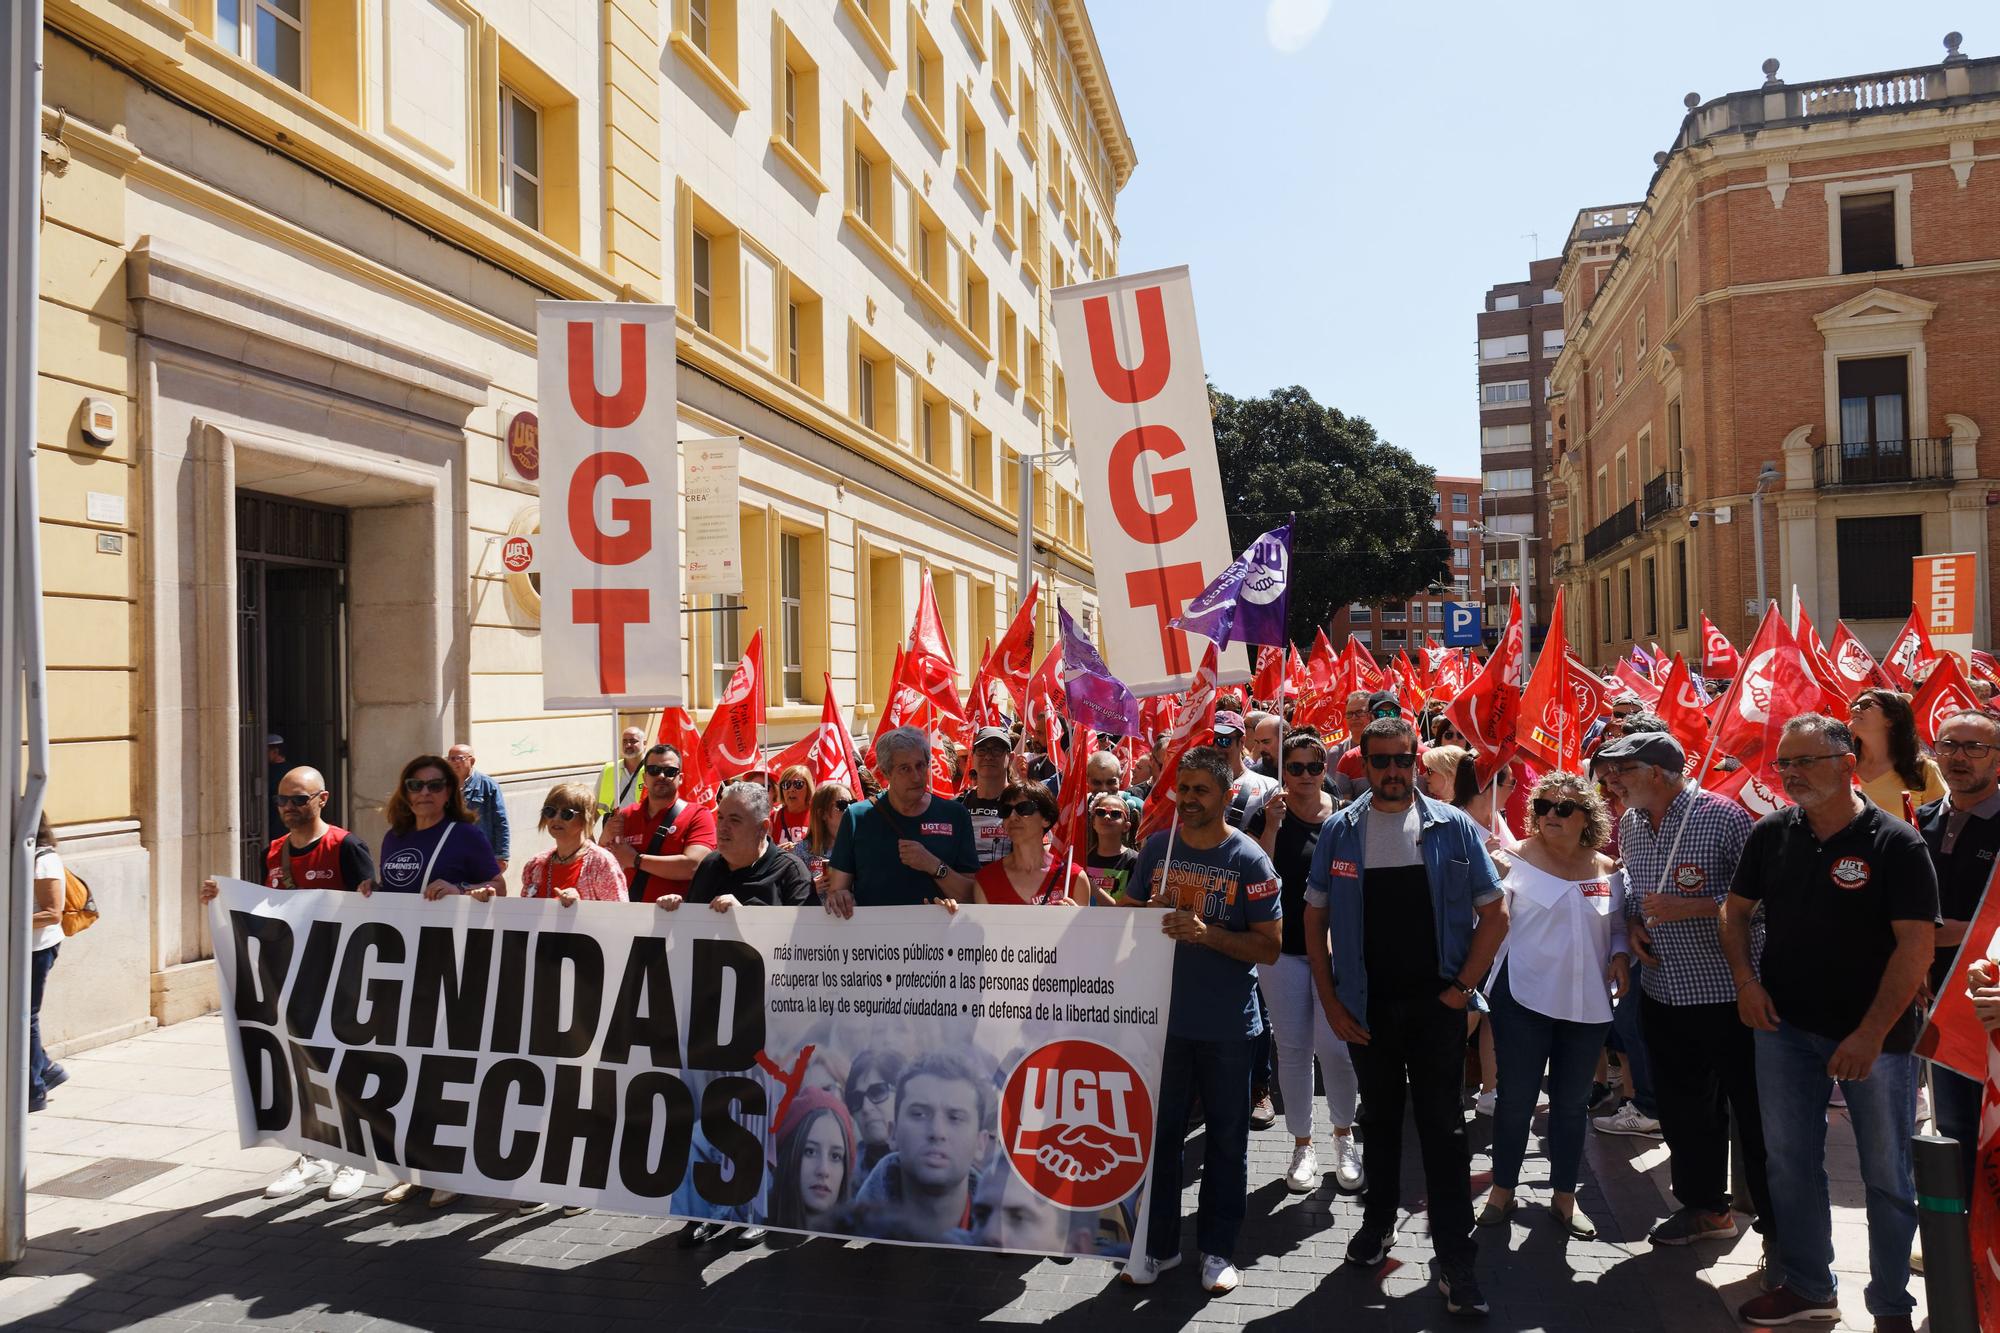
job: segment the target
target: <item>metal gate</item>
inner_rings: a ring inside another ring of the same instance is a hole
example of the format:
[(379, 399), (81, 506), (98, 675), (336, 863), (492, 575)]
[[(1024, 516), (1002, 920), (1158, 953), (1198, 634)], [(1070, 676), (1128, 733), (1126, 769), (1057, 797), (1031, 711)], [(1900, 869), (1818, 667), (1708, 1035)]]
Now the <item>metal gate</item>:
[[(347, 823), (346, 636), (345, 595), (348, 524), (346, 511), (240, 491), (236, 500), (239, 657), (238, 666), (241, 837), (238, 874), (260, 880), (265, 846), (283, 831), (272, 800), (278, 779), (290, 768), (309, 765), (323, 773), (329, 793), (325, 820), (344, 827)], [(265, 737), (275, 734), (284, 738), (284, 761), (270, 762)]]

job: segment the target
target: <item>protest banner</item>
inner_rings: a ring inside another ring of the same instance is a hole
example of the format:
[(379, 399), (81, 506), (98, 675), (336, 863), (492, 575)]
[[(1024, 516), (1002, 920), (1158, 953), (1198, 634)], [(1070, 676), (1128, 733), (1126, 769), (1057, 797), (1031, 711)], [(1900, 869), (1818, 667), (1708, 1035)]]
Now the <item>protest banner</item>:
[(686, 551), (683, 592), (693, 595), (736, 595), (745, 591), (739, 505), (739, 473), (741, 436), (684, 440), (683, 486)]
[(995, 907), (867, 909), (846, 922), (814, 909), (682, 907), (671, 913), (617, 903), (494, 900), (271, 890), (223, 879), (211, 918), (241, 1137), (474, 1196), (595, 1207), (632, 1214), (755, 1224), (810, 1234), (1125, 1259), (1150, 1167), (1174, 946), (1152, 912)]
[[(1192, 681), (1195, 661), (1184, 633), (1168, 624), (1233, 562), (1188, 271), (1183, 267), (1060, 288), (1052, 294), (1051, 314), (1063, 363), (1070, 368), (1071, 422), (1102, 621), (1099, 633), (1111, 670), (1140, 697), (1181, 690)], [(1222, 654), (1220, 679), (1229, 684), (1249, 679), (1249, 660), (1239, 643)]]
[(1978, 585), (1978, 556), (1972, 552), (1913, 556), (1913, 603), (1935, 650), (1953, 653), (1963, 665), (1972, 650)]
[(541, 539), (537, 551), (542, 581), (541, 636), (545, 709), (652, 708), (682, 703), (681, 577), (674, 309), (658, 305), (541, 301), (537, 303)]

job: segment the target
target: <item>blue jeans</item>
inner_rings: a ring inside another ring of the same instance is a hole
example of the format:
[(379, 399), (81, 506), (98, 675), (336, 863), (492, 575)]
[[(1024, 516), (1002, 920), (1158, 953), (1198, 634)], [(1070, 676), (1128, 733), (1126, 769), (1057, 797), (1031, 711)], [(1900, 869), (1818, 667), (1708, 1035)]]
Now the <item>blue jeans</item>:
[(1938, 1135), (1958, 1140), (1960, 1146), (1965, 1200), (1970, 1201), (1975, 1177), (1983, 1085), (1941, 1064), (1934, 1064), (1930, 1066), (1932, 1078), (1933, 1110)]
[(1551, 1192), (1574, 1194), (1584, 1139), (1584, 1126), (1596, 1061), (1610, 1024), (1558, 1020), (1521, 1005), (1513, 996), (1504, 967), (1490, 994), (1498, 1080), (1492, 1147), (1492, 1185), (1509, 1190), (1517, 1189), (1535, 1108), (1546, 1070), (1550, 1097), (1548, 1152)]
[(45, 1074), (50, 1064), (42, 1042), (39, 1018), (49, 974), (55, 964), (60, 944), (31, 952), (31, 984), (29, 1038), (29, 1101), (40, 1101), (46, 1097)]
[(1658, 1118), (1658, 1106), (1655, 1098), (1650, 1057), (1641, 1029), (1641, 1005), (1643, 964), (1634, 958), (1630, 966), (1630, 985), (1614, 1007), (1610, 1044), (1622, 1054), (1631, 1079), (1633, 1094), (1632, 1100), (1637, 1110), (1649, 1118)]
[[(1827, 1105), (1833, 1084), (1825, 1066), (1840, 1043), (1781, 1022), (1778, 1032), (1756, 1032), (1756, 1070), (1766, 1146), (1777, 1261), (1784, 1284), (1810, 1301), (1823, 1302), (1835, 1299), (1830, 1205), (1825, 1164)], [(1909, 1138), (1914, 1133), (1917, 1059), (1911, 1054), (1880, 1054), (1867, 1079), (1841, 1080), (1865, 1189), (1871, 1280), (1865, 1292), (1866, 1308), (1875, 1317), (1910, 1315), (1916, 1306), (1909, 1292), (1909, 1263), (1918, 1222)]]
[(1203, 1169), (1196, 1218), (1197, 1241), (1202, 1254), (1232, 1258), (1246, 1206), (1252, 1039), (1201, 1041), (1168, 1035), (1161, 1074), (1146, 1253), (1161, 1260), (1181, 1252), (1181, 1201), (1188, 1120), (1193, 1097), (1199, 1093), (1205, 1118)]

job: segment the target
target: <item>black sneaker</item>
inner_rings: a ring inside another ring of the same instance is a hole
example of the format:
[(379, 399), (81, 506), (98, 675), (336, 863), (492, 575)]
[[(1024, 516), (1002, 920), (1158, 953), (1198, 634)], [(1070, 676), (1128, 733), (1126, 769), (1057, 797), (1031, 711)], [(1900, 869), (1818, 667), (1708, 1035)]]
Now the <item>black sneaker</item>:
[(67, 1082), (70, 1077), (65, 1068), (58, 1063), (50, 1062), (46, 1067), (43, 1079), (45, 1090), (52, 1090)]
[(1739, 1230), (1732, 1214), (1725, 1212), (1719, 1214), (1683, 1207), (1659, 1223), (1648, 1235), (1649, 1242), (1655, 1245), (1683, 1246), (1699, 1241), (1724, 1241), (1737, 1238)]
[(719, 1238), (727, 1228), (721, 1223), (701, 1221), (691, 1221), (677, 1234), (676, 1241), (680, 1248), (696, 1248)]
[(1457, 1316), (1473, 1317), (1484, 1316), (1489, 1313), (1489, 1307), (1478, 1284), (1472, 1262), (1461, 1261), (1440, 1261), (1440, 1273), (1437, 1283), (1438, 1290), (1445, 1300), (1448, 1313)]
[(1399, 1234), (1393, 1224), (1364, 1222), (1347, 1247), (1347, 1262), (1363, 1266), (1377, 1266), (1384, 1262), (1390, 1250), (1399, 1238)]

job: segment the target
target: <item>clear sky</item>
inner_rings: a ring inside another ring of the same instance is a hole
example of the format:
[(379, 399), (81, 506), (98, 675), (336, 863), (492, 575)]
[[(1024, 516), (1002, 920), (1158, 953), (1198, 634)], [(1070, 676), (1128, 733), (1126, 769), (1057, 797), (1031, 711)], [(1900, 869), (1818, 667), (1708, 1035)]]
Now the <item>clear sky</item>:
[(1946, 31), (1964, 30), (1967, 56), (2000, 54), (2000, 11), (1972, 3), (1743, 0), (1720, 9), (1727, 23), (1694, 25), (1697, 9), (1544, 2), (1332, 3), (1327, 0), (1089, 0), (1089, 9), (1140, 164), (1118, 201), (1122, 272), (1190, 265), (1208, 374), (1221, 390), (1246, 396), (1300, 383), (1322, 402), (1370, 420), (1382, 435), (1448, 475), (1478, 474), (1475, 315), (1487, 286), (1525, 278), (1529, 258), (1557, 254), (1578, 208), (1641, 199), (1657, 152), (1676, 135), (1690, 90), (1708, 98), (1761, 85), (1764, 58), (1780, 59), (1779, 78), (1795, 83), (1937, 63)]

